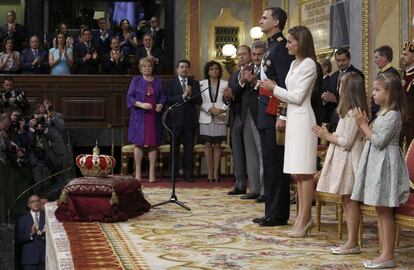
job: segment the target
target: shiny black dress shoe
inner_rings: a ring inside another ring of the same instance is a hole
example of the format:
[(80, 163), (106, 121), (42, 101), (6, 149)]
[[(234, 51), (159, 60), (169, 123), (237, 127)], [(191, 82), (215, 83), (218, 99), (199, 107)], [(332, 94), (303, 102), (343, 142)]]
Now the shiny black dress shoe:
[(254, 223), (259, 223), (266, 220), (268, 218), (265, 216), (263, 217), (255, 218), (251, 221)]
[(260, 203), (264, 203), (265, 201), (265, 196), (264, 195), (260, 195), (255, 201), (255, 202)]
[(263, 227), (280, 226), (287, 225), (287, 221), (285, 221), (277, 219), (273, 219), (269, 217), (266, 218), (266, 219), (260, 222), (259, 221), (259, 225)]
[(240, 199), (246, 200), (250, 199), (254, 200), (252, 199), (257, 199), (260, 195), (261, 194), (248, 193), (247, 194), (240, 197)]
[(227, 195), (239, 195), (246, 194), (246, 191), (240, 190), (236, 188), (233, 188), (232, 190), (227, 193)]

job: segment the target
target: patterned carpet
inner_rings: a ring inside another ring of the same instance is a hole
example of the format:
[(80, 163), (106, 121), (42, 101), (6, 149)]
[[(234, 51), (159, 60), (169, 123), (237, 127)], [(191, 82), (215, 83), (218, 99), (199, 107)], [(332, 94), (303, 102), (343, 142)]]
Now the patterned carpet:
[[(129, 265), (135, 265), (142, 269), (252, 269), (362, 269), (361, 262), (376, 255), (378, 247), (376, 236), (376, 223), (366, 217), (364, 225), (364, 251), (361, 255), (335, 256), (330, 254), (329, 248), (337, 244), (334, 206), (323, 206), (322, 219), (324, 223), (321, 232), (312, 231), (312, 237), (301, 239), (291, 239), (284, 235), (290, 226), (267, 228), (261, 228), (251, 222), (252, 218), (261, 216), (264, 205), (241, 200), (236, 196), (227, 196), (224, 188), (180, 188), (177, 193), (178, 199), (187, 204), (193, 211), (187, 211), (175, 204), (169, 204), (153, 209), (148, 213), (138, 218), (115, 224), (100, 224), (107, 237), (114, 244), (113, 248), (124, 263), (125, 269), (130, 269)], [(400, 246), (396, 252), (399, 269), (413, 269), (414, 261), (414, 232), (403, 229)], [(171, 190), (163, 188), (145, 188), (143, 193), (152, 204), (169, 199)], [(291, 216), (295, 215), (293, 206)], [(116, 247), (121, 244), (122, 248)]]

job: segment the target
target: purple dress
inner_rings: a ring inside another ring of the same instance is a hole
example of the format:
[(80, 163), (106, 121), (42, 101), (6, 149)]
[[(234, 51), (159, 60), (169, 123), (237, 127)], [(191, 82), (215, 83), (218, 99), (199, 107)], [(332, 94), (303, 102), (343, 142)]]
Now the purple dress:
[[(163, 139), (163, 135), (161, 123), (161, 119), (162, 113), (155, 112), (155, 104), (165, 104), (166, 97), (162, 88), (162, 81), (156, 77), (152, 82), (147, 81), (140, 76), (135, 76), (131, 82), (126, 99), (127, 105), (131, 112), (128, 130), (128, 142), (141, 146), (157, 146), (161, 144)], [(135, 107), (136, 100), (143, 103), (150, 103), (153, 105), (153, 109), (148, 111), (140, 108)]]

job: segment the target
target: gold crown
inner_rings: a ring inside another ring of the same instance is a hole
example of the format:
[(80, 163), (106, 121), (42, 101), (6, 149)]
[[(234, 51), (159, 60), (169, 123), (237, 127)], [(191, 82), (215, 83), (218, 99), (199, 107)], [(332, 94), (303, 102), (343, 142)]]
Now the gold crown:
[(104, 155), (100, 155), (100, 151), (98, 145), (97, 147), (97, 143), (93, 150), (93, 155), (87, 154), (81, 154), (76, 157), (76, 164), (79, 168), (82, 174), (82, 175), (90, 177), (105, 177), (112, 172), (112, 170), (116, 164), (116, 160), (111, 156)]
[(409, 41), (408, 41), (404, 43), (404, 47), (403, 50), (408, 51), (412, 53), (414, 53), (414, 44)]

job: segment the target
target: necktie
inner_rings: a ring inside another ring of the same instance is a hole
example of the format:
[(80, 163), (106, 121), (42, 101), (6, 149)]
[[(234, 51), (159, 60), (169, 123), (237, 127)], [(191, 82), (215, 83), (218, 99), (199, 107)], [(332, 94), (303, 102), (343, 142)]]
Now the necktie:
[(34, 221), (36, 229), (39, 230), (39, 215), (38, 217), (39, 213), (35, 213), (35, 220)]
[(151, 52), (150, 48), (146, 48), (148, 58), (149, 57), (151, 56)]
[(184, 92), (186, 88), (186, 79), (181, 79), (181, 85)]
[(33, 50), (34, 59), (35, 58), (36, 58), (38, 54), (38, 51), (37, 50)]
[(342, 77), (345, 73), (345, 71), (339, 71), (339, 73), (337, 81), (337, 89), (339, 92), (340, 82)]

